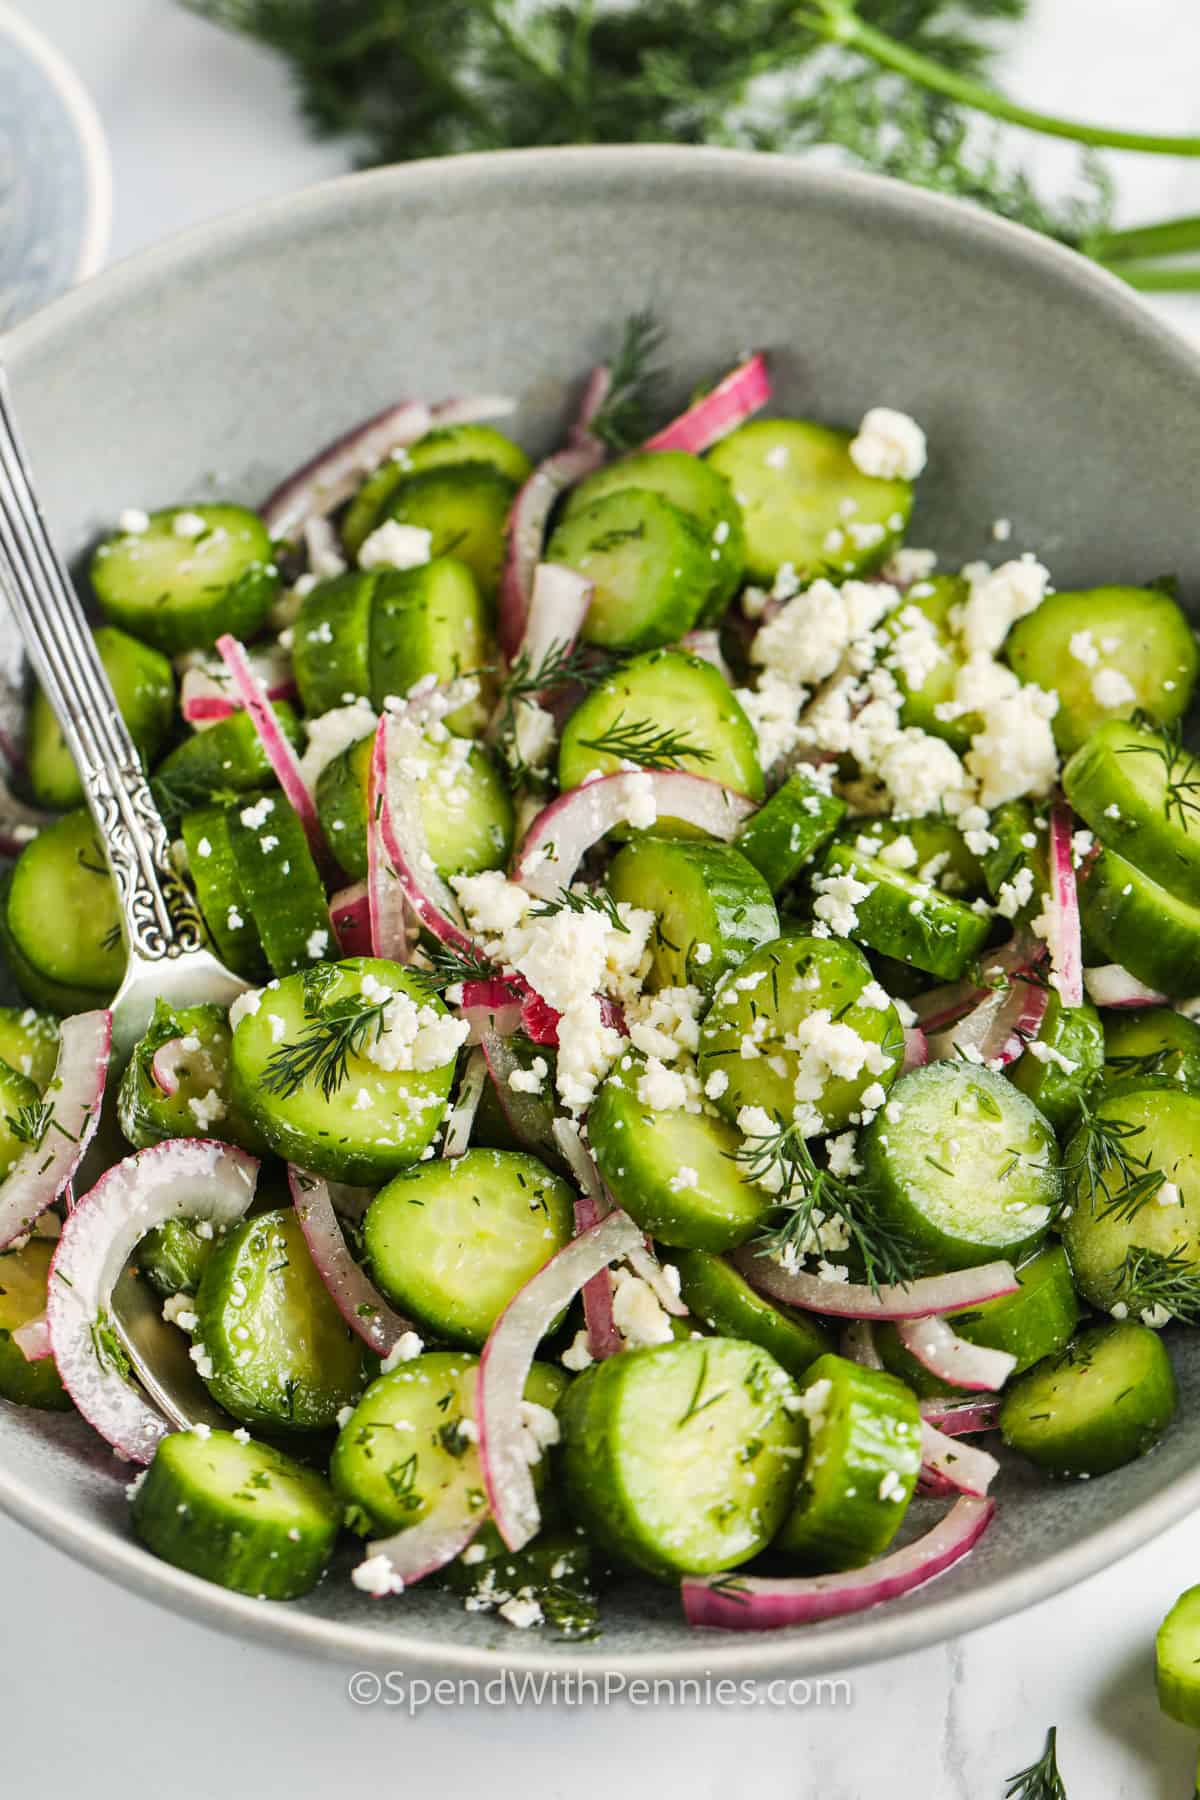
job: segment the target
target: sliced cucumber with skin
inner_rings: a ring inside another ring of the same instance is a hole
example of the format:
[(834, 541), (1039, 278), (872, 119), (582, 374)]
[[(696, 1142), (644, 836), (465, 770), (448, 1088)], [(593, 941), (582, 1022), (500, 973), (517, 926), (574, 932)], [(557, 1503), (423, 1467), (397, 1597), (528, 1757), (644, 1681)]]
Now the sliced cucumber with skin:
[[(8, 930), (25, 964), (59, 990), (111, 996), (124, 974), (126, 960), (115, 888), (88, 809), (80, 807), (43, 829), (22, 851), (13, 870), (6, 911)], [(13, 972), (21, 980), (20, 965)]]
[(1160, 1709), (1168, 1716), (1192, 1728), (1200, 1727), (1200, 1586), (1188, 1588), (1175, 1603), (1159, 1628), (1156, 1638), (1156, 1684)]
[(702, 1321), (721, 1337), (740, 1339), (766, 1349), (788, 1374), (799, 1377), (815, 1360), (833, 1347), (828, 1333), (815, 1316), (799, 1312), (787, 1313), (756, 1292), (723, 1257), (702, 1250), (676, 1249), (671, 1259), (680, 1274), (681, 1294), (694, 1318)]
[[(1128, 1256), (1140, 1249), (1180, 1259), (1183, 1273), (1200, 1269), (1200, 1098), (1166, 1082), (1103, 1095), (1094, 1108), (1097, 1118), (1117, 1127), (1129, 1174), (1110, 1166), (1093, 1186), (1087, 1158), (1089, 1127), (1085, 1125), (1066, 1147), (1064, 1155), (1070, 1210), (1064, 1212), (1061, 1231), (1079, 1290), (1091, 1304), (1106, 1311), (1121, 1303), (1128, 1286)], [(1177, 1191), (1172, 1204), (1162, 1204), (1157, 1194), (1135, 1207), (1132, 1218), (1120, 1202), (1135, 1179), (1155, 1170)]]
[(431, 532), (430, 559), (452, 556), (469, 567), (486, 602), (494, 600), (504, 553), (507, 522), (518, 484), (487, 462), (475, 461), (447, 466), (429, 467), (407, 476), (386, 506), (384, 517)]
[(881, 1214), (905, 1234), (926, 1269), (958, 1269), (1002, 1259), (1018, 1261), (1037, 1247), (1045, 1235), (1061, 1192), (1059, 1153), (1053, 1129), (1036, 1107), (1003, 1076), (968, 1062), (946, 1061), (919, 1068), (901, 1079), (863, 1137), (862, 1157)]
[[(851, 821), (840, 828), (837, 839), (917, 880), (935, 887), (944, 893), (971, 898), (983, 895), (988, 885), (982, 860), (967, 847), (962, 831), (953, 821), (937, 816), (915, 818), (899, 817)], [(898, 852), (890, 848), (907, 838), (912, 855), (903, 844)]]
[(112, 996), (112, 989), (94, 989), (58, 981), (42, 973), (26, 957), (10, 927), (8, 912), (13, 873), (10, 868), (0, 879), (0, 948), (4, 963), (21, 993), (36, 1007), (47, 1009), (60, 1016), (107, 1006)]
[[(174, 714), (175, 680), (170, 662), (160, 652), (124, 632), (111, 627), (99, 627), (94, 633), (95, 647), (112, 688), (118, 710), (144, 763), (149, 764), (158, 756), (170, 732)], [(28, 771), (32, 795), (40, 806), (63, 810), (83, 804), (85, 796), (81, 777), (51, 706), (40, 687), (35, 690), (31, 702), (28, 739)]]
[(365, 1248), (378, 1285), (388, 1298), (442, 1339), (481, 1348), (501, 1312), (525, 1283), (570, 1240), (573, 1233), (573, 1191), (534, 1156), (519, 1152), (474, 1147), (458, 1158), (429, 1161), (397, 1177), (377, 1195), (366, 1215), (363, 1230)]
[(332, 930), (324, 888), (298, 816), (282, 796), (264, 796), (248, 805), (228, 808), (226, 818), (238, 883), (243, 891), (270, 966), (277, 976), (284, 976), (326, 957), (332, 941)]
[(300, 1597), (316, 1586), (328, 1564), (340, 1525), (339, 1508), (326, 1480), (272, 1446), (243, 1442), (229, 1431), (173, 1432), (160, 1442), (153, 1463), (137, 1483), (130, 1518), (136, 1535), (159, 1558), (211, 1582), (257, 1598), (286, 1600)]
[(775, 1539), (775, 1548), (814, 1573), (863, 1566), (888, 1547), (904, 1519), (921, 1465), (921, 1428), (918, 1404), (910, 1390), (886, 1372), (868, 1369), (831, 1353), (814, 1361), (800, 1384), (801, 1407), (808, 1426), (808, 1443), (793, 1506)]
[(740, 509), (725, 478), (709, 463), (682, 451), (650, 451), (626, 456), (593, 474), (570, 493), (562, 516), (569, 519), (609, 494), (632, 488), (659, 493), (692, 519), (701, 537), (709, 543), (710, 589), (696, 622), (707, 625), (718, 620), (740, 587), (745, 569), (745, 542)]
[(189, 870), (204, 921), (222, 960), (233, 970), (250, 980), (265, 979), (269, 971), (265, 953), (238, 873), (228, 818), (224, 807), (214, 806), (186, 813), (180, 822), (181, 835), (188, 853)]
[(600, 1172), (616, 1200), (649, 1235), (666, 1245), (722, 1252), (746, 1242), (772, 1209), (771, 1197), (746, 1176), (735, 1157), (743, 1142), (738, 1131), (722, 1118), (679, 1110), (655, 1113), (638, 1100), (638, 1084), (646, 1065), (642, 1056), (625, 1055), (603, 1084), (588, 1114), (589, 1141)]
[[(249, 793), (274, 783), (275, 775), (250, 716), (240, 709), (206, 729), (183, 739), (158, 765), (154, 779), (159, 804), (164, 812), (179, 813), (187, 809), (207, 806), (215, 795)], [(283, 734), (296, 747), (300, 740), (299, 724), (293, 708), (286, 701), (276, 701), (271, 706)]]
[(435, 429), (410, 446), (396, 452), (367, 479), (348, 508), (341, 527), (342, 540), (350, 554), (356, 558), (365, 540), (385, 516), (387, 505), (408, 476), (423, 470), (467, 463), (491, 465), (516, 486), (524, 483), (532, 469), (528, 458), (516, 443), (487, 425), (460, 425)]
[(826, 852), (822, 865), (822, 878), (850, 877), (870, 890), (853, 904), (858, 923), (853, 927), (856, 939), (875, 952), (919, 969), (944, 981), (959, 980), (992, 931), (990, 914), (981, 915), (962, 902), (845, 843), (833, 843)]
[(1182, 899), (1194, 899), (1200, 895), (1200, 799), (1187, 804), (1189, 796), (1200, 796), (1200, 759), (1165, 741), (1163, 735), (1123, 721), (1111, 720), (1101, 725), (1072, 757), (1063, 772), (1063, 786), (1069, 802), (1104, 845), (1124, 854), (1146, 875)]
[(59, 1053), (60, 1031), (59, 1021), (54, 1015), (31, 1007), (0, 1007), (0, 1059), (33, 1082), (39, 1091), (44, 1090), (55, 1073)]
[(91, 580), (102, 612), (113, 623), (171, 656), (190, 649), (211, 648), (224, 631), (244, 640), (254, 637), (264, 624), (281, 587), (268, 532), (256, 515), (236, 505), (200, 504), (165, 509), (151, 514), (146, 531), (113, 535), (98, 546), (90, 565)]
[[(999, 900), (1006, 885), (1013, 891), (1008, 904), (1019, 901), (1011, 915), (1015, 930), (1030, 923), (1042, 911), (1049, 886), (1048, 818), (1045, 809), (1036, 811), (1029, 801), (1022, 799), (1004, 803), (992, 813), (987, 831), (995, 841), (982, 858), (988, 892)], [(1028, 899), (1020, 899), (1027, 888)]]
[[(495, 660), (483, 598), (472, 570), (457, 557), (447, 556), (410, 570), (381, 573), (371, 607), (370, 642), (370, 695), (376, 709), (382, 709), (389, 698), (406, 695), (421, 679), (432, 676), (444, 684), (467, 672), (482, 672)], [(486, 691), (445, 717), (449, 730), (468, 736), (482, 733), (491, 711)]]
[(243, 1220), (216, 1245), (204, 1271), (196, 1297), (198, 1369), (217, 1402), (238, 1420), (282, 1430), (311, 1431), (332, 1427), (342, 1406), (355, 1403), (369, 1376), (369, 1359), (363, 1345), (343, 1321), (313, 1263), (295, 1211), (283, 1208)]
[(374, 596), (380, 577), (376, 572), (352, 571), (319, 583), (303, 599), (292, 630), (293, 673), (305, 712), (314, 718), (371, 694), (371, 624)]
[[(1128, 718), (1139, 708), (1158, 724), (1167, 724), (1186, 713), (1200, 666), (1200, 652), (1187, 617), (1174, 599), (1160, 590), (1113, 586), (1078, 592), (1059, 592), (1049, 595), (1035, 611), (1016, 623), (1005, 645), (1006, 660), (1022, 680), (1057, 692), (1061, 703), (1053, 722), (1054, 739), (1065, 756), (1077, 750), (1107, 721)], [(1099, 677), (1109, 671), (1118, 673), (1128, 694), (1110, 705), (1094, 691)], [(1072, 640), (1089, 633), (1088, 654), (1082, 659), (1071, 651)]]
[(136, 1261), (137, 1270), (163, 1299), (179, 1294), (192, 1295), (196, 1293), (218, 1240), (214, 1228), (204, 1235), (197, 1223), (181, 1218), (173, 1218), (148, 1233), (138, 1246)]
[[(964, 715), (948, 719), (939, 716), (939, 708), (953, 705), (957, 677), (965, 658), (951, 623), (951, 612), (964, 604), (969, 594), (969, 585), (961, 576), (935, 576), (915, 584), (880, 624), (887, 643), (880, 656), (884, 666), (894, 675), (904, 697), (899, 714), (902, 726), (918, 728), (949, 743), (960, 755), (968, 749), (971, 737), (983, 727), (978, 715)], [(919, 669), (915, 659), (906, 655), (910, 641), (923, 649), (929, 636), (940, 655), (919, 682), (909, 677)], [(920, 619), (928, 621), (931, 632), (922, 627)]]
[[(589, 694), (570, 716), (561, 735), (558, 768), (559, 787), (564, 791), (581, 785), (590, 775), (615, 773), (626, 761), (639, 761), (632, 739), (628, 750), (621, 749), (619, 733), (672, 733), (681, 749), (670, 758), (670, 766), (711, 779), (759, 801), (765, 789), (753, 727), (727, 683), (710, 663), (680, 650), (656, 650), (628, 661)], [(695, 836), (695, 828), (660, 818), (656, 827), (659, 834)], [(610, 752), (596, 746), (612, 740), (618, 747)]]
[(1200, 992), (1200, 894), (1195, 903), (1172, 894), (1112, 850), (1102, 849), (1077, 885), (1081, 920), (1086, 942), (1105, 961), (1119, 963), (1148, 986), (1172, 996), (1187, 997)]
[(1065, 1008), (1055, 990), (1048, 994), (1046, 1011), (1036, 1039), (1007, 1071), (1010, 1080), (1028, 1096), (1059, 1133), (1070, 1130), (1077, 1121), (1081, 1106), (1103, 1074), (1105, 1054), (1105, 1033), (1098, 1011), (1089, 1001), (1076, 1008)]
[(35, 1111), (39, 1106), (40, 1090), (33, 1081), (6, 1063), (0, 1062), (0, 1179), (8, 1172), (30, 1145), (39, 1128)]
[(1200, 1025), (1169, 1008), (1153, 1007), (1131, 1011), (1108, 1012), (1105, 1018), (1105, 1077), (1108, 1082), (1123, 1081), (1135, 1076), (1164, 1076), (1195, 1092), (1200, 1092)]
[(711, 542), (706, 542), (693, 520), (664, 496), (645, 488), (627, 488), (607, 495), (558, 524), (546, 549), (546, 560), (575, 569), (593, 583), (593, 596), (582, 630), (584, 640), (613, 649), (635, 651), (671, 644), (693, 628), (710, 595), (712, 580)]
[(878, 566), (902, 539), (914, 502), (910, 483), (870, 478), (861, 473), (848, 453), (853, 434), (807, 421), (771, 419), (751, 422), (730, 434), (714, 447), (706, 459), (729, 483), (742, 510), (746, 542), (747, 571), (751, 579), (770, 585), (780, 567), (790, 564), (803, 580), (822, 572), (849, 577), (864, 574)]
[(1170, 1359), (1157, 1333), (1128, 1320), (1087, 1329), (1062, 1352), (1028, 1371), (1006, 1394), (999, 1418), (1004, 1443), (1054, 1475), (1083, 1478), (1105, 1474), (1147, 1453), (1158, 1442), (1175, 1415), (1178, 1389)]
[(588, 1535), (613, 1556), (661, 1579), (734, 1567), (759, 1553), (777, 1532), (791, 1501), (803, 1440), (803, 1425), (786, 1405), (796, 1396), (794, 1386), (779, 1364), (759, 1346), (724, 1338), (707, 1338), (624, 1353), (595, 1366), (569, 1390), (561, 1409), (568, 1506)]
[(762, 877), (737, 850), (723, 844), (688, 842), (655, 836), (641, 836), (620, 851), (608, 871), (607, 886), (614, 899), (653, 912), (656, 921), (650, 938), (651, 964), (644, 984), (648, 991), (691, 985), (709, 993), (726, 972), (738, 966), (755, 948), (779, 935), (778, 916), (769, 891)]
[[(381, 992), (409, 999), (427, 1015), (431, 1027), (449, 1014), (416, 974), (397, 964), (370, 958), (340, 961), (318, 997), (302, 972), (263, 989), (256, 1010), (244, 1012), (234, 1027), (232, 1054), (232, 1097), (280, 1157), (317, 1174), (358, 1185), (379, 1184), (418, 1159), (435, 1137), (453, 1083), (456, 1057), (425, 1072), (383, 1067), (351, 1047), (345, 1057), (345, 1075), (325, 1097), (319, 1077), (309, 1076), (295, 1088), (280, 1073), (280, 1058), (320, 1033), (322, 1011), (346, 1001), (385, 1005)], [(362, 1047), (367, 1052), (377, 1043), (373, 1024)]]
[(882, 1008), (862, 1000), (863, 990), (873, 985), (872, 971), (861, 952), (845, 940), (814, 938), (798, 934), (763, 945), (721, 983), (700, 1031), (699, 1073), (707, 1092), (719, 1071), (728, 1083), (715, 1099), (719, 1110), (734, 1123), (743, 1107), (761, 1107), (783, 1123), (793, 1118), (804, 1049), (790, 1047), (815, 1032), (817, 1041), (831, 1021), (846, 1027), (862, 1041), (863, 1066), (858, 1076), (825, 1078), (812, 1100), (829, 1133), (843, 1129), (863, 1106), (863, 1095), (871, 1086), (890, 1087), (900, 1072), (904, 1039), (897, 1012), (890, 1001)]
[[(230, 1090), (230, 1052), (232, 1036), (225, 1008), (211, 1003), (176, 1009), (159, 998), (150, 1027), (135, 1048), (120, 1082), (117, 1107), (121, 1131), (138, 1149), (173, 1138), (218, 1138), (257, 1154), (266, 1152), (266, 1143), (233, 1102)], [(178, 1084), (175, 1093), (167, 1096), (155, 1080), (151, 1069), (158, 1049), (177, 1038), (186, 1046), (174, 1065)]]
[(0, 1398), (14, 1404), (46, 1410), (71, 1410), (72, 1402), (64, 1389), (53, 1357), (48, 1357), (30, 1363), (10, 1335), (14, 1330), (45, 1313), (49, 1272), (55, 1245), (51, 1240), (33, 1236), (21, 1248), (0, 1252)]
[(825, 848), (847, 813), (846, 803), (823, 789), (802, 770), (795, 770), (749, 819), (735, 841), (735, 847), (761, 874), (776, 896)]

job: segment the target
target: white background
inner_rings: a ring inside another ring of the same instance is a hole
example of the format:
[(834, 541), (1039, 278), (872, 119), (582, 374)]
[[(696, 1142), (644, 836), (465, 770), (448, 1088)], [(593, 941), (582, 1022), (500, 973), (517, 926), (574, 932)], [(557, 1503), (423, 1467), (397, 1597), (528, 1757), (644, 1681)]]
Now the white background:
[[(1191, 1734), (1159, 1718), (1153, 1692), (1153, 1630), (1181, 1587), (1200, 1581), (1200, 1523), (1187, 1523), (1084, 1587), (960, 1642), (853, 1674), (854, 1706), (803, 1712), (761, 1709), (564, 1711), (510, 1708), (407, 1716), (397, 1709), (353, 1707), (345, 1692), (348, 1670), (287, 1657), (213, 1634), (131, 1597), (0, 1519), (0, 1602), (5, 1666), (0, 1679), (0, 1787), (16, 1796), (34, 1782), (53, 1799), (77, 1793), (99, 1800), (146, 1790), (178, 1800), (290, 1800), (297, 1795), (438, 1794), (484, 1783), (495, 1800), (528, 1793), (541, 1800), (756, 1794), (766, 1800), (1003, 1800), (1005, 1777), (1036, 1757), (1047, 1724), (1059, 1724), (1061, 1762), (1071, 1800), (1183, 1800), (1198, 1749)], [(344, 167), (343, 151), (306, 140), (274, 60), (201, 25), (164, 0), (15, 0), (66, 51), (97, 98), (113, 151), (117, 189), (113, 253), (120, 256), (198, 220), (300, 186)], [(1200, 13), (1189, 0), (1035, 0), (1033, 19), (1005, 70), (1006, 85), (1028, 102), (1122, 125), (1199, 130)], [(1200, 163), (1116, 158), (1124, 223), (1200, 208)], [(1200, 339), (1200, 299), (1161, 302), (1165, 315)], [(1049, 174), (1070, 166), (1070, 153), (1044, 145), (1034, 155)]]

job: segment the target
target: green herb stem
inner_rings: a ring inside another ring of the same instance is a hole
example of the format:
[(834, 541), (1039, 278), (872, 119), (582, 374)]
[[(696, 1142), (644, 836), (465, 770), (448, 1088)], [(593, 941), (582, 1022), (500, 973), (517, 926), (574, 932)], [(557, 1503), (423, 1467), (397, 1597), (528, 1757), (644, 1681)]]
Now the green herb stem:
[(1134, 259), (1169, 256), (1200, 250), (1200, 215), (1187, 215), (1134, 228), (1098, 233), (1090, 237), (1082, 246), (1090, 256), (1107, 264)]
[(1155, 262), (1128, 261), (1099, 259), (1100, 265), (1138, 291), (1147, 293), (1188, 292), (1200, 291), (1200, 264), (1173, 266)]

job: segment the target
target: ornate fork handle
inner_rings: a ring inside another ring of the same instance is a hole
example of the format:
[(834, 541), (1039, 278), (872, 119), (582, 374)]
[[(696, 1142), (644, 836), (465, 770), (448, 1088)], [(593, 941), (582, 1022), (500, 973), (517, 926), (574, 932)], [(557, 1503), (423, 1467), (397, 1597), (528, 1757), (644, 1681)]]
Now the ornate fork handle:
[(204, 940), (203, 925), (188, 889), (171, 864), (169, 840), (133, 743), (123, 721), (75, 591), (51, 541), (37, 501), (11, 411), (6, 380), (0, 370), (0, 585), (8, 600), (35, 673), (61, 723), (70, 750), (83, 775), (85, 791), (115, 882), (129, 954), (152, 963), (200, 949)]

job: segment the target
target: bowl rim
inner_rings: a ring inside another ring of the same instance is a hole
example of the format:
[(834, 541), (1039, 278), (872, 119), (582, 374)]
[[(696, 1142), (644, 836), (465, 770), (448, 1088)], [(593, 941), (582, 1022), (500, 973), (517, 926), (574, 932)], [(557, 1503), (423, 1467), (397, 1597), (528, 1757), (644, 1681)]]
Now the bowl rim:
[[(839, 1671), (916, 1650), (991, 1623), (1046, 1599), (1134, 1551), (1200, 1506), (1200, 1466), (1175, 1478), (1168, 1487), (1045, 1561), (1017, 1569), (977, 1593), (968, 1586), (941, 1604), (910, 1612), (874, 1609), (869, 1630), (857, 1614), (798, 1635), (700, 1633), (678, 1649), (605, 1653), (554, 1642), (543, 1647), (510, 1630), (499, 1647), (461, 1645), (405, 1629), (398, 1611), (397, 1625), (383, 1632), (307, 1613), (302, 1602), (269, 1607), (166, 1565), (97, 1515), (80, 1517), (70, 1505), (45, 1502), (32, 1485), (0, 1466), (0, 1509), (88, 1566), (142, 1595), (212, 1627), (240, 1632), (267, 1644), (376, 1668), (388, 1661), (438, 1673), (485, 1676), (507, 1669), (543, 1673), (681, 1676), (711, 1671), (759, 1679), (782, 1671), (797, 1677)], [(671, 146), (605, 146), (520, 150), (426, 160), (332, 178), (260, 206), (249, 206), (179, 233), (110, 267), (101, 277), (61, 297), (14, 328), (6, 340), (7, 359), (15, 365), (83, 314), (220, 250), (227, 257), (248, 241), (283, 233), (377, 191), (402, 196), (436, 182), (439, 198), (493, 183), (520, 185), (539, 174), (553, 182), (647, 171), (688, 179), (706, 169), (799, 199), (849, 203), (906, 217), (941, 235), (992, 245), (1101, 308), (1157, 349), (1200, 394), (1200, 354), (1154, 315), (1119, 279), (1062, 245), (961, 201), (869, 173), (821, 168), (796, 160), (747, 151)]]

